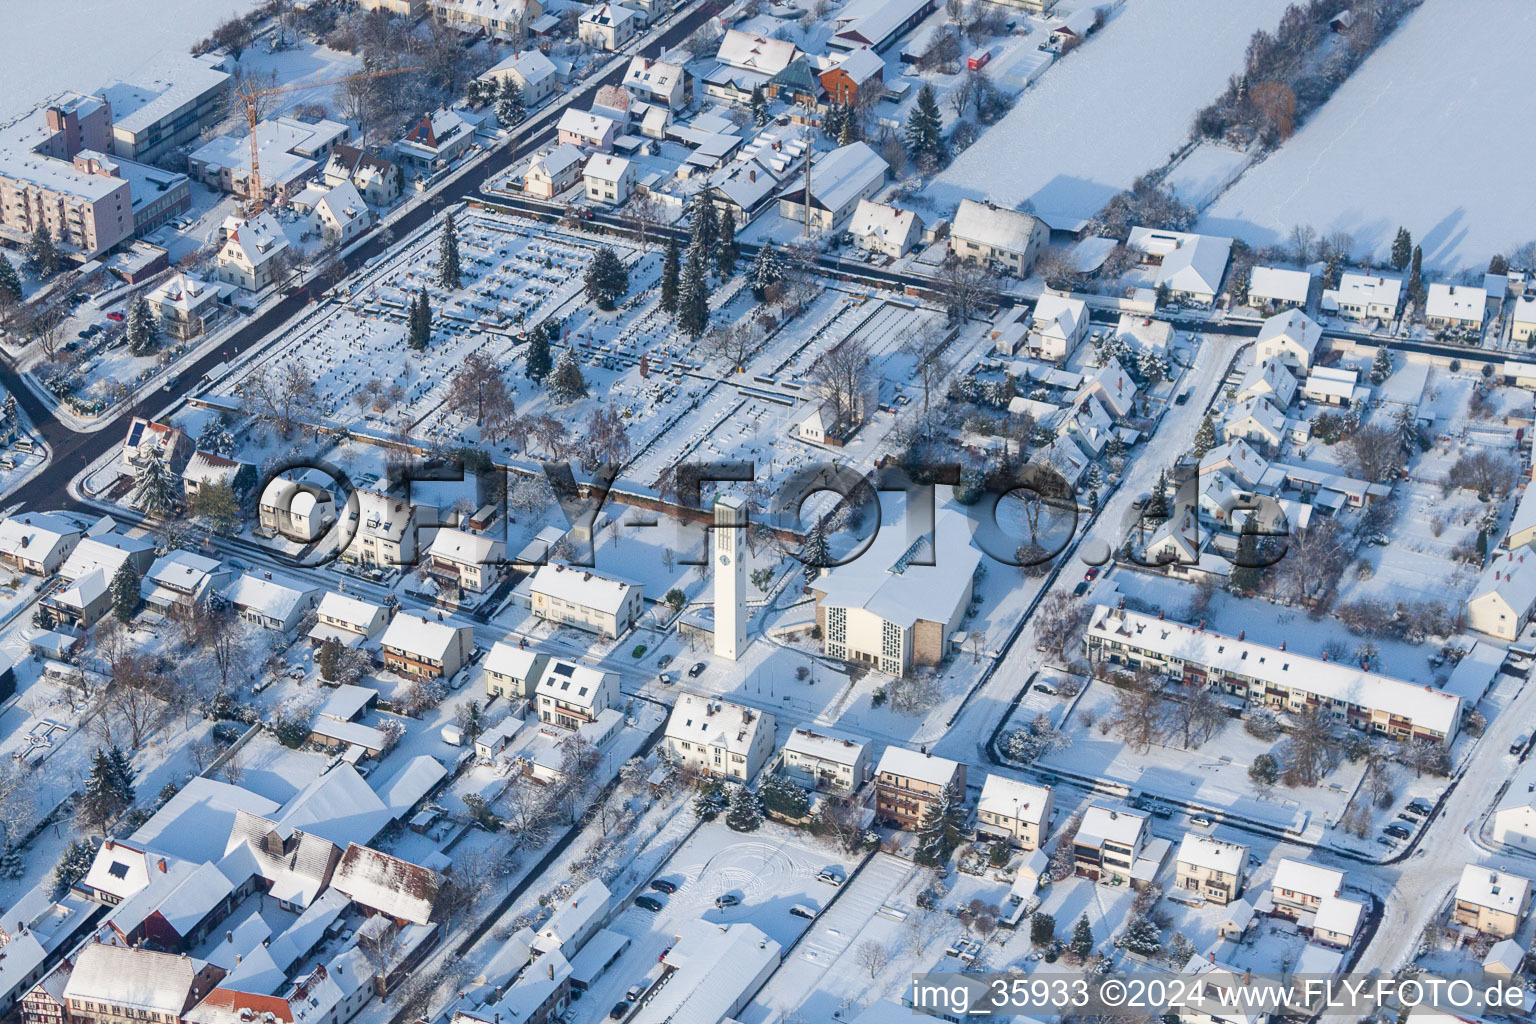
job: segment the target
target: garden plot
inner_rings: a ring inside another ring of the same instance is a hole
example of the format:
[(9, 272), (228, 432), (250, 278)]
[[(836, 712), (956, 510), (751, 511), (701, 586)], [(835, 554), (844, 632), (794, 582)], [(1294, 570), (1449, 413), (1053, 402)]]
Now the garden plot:
[[(1536, 10), (1521, 0), (1490, 0), (1478, 8), (1479, 16), (1498, 27), (1497, 46), (1478, 34), (1458, 31), (1465, 9), (1456, 4), (1427, 4), (1413, 12), (1281, 149), (1245, 175), (1208, 211), (1197, 230), (1241, 237), (1257, 247), (1282, 242), (1295, 224), (1309, 224), (1322, 235), (1345, 231), (1355, 239), (1355, 256), (1385, 259), (1398, 226), (1406, 225), (1422, 248), (1425, 267), (1451, 271), (1482, 269), (1492, 255), (1528, 241), (1536, 218), (1536, 195), (1506, 188), (1530, 163), (1529, 148), (1521, 134), (1509, 132), (1500, 106), (1485, 97), (1525, 95), (1536, 87), (1536, 67), (1526, 57), (1536, 43)], [(1402, 159), (1382, 159), (1382, 154), (1402, 154)]]
[(990, 128), (927, 187), (925, 194), (939, 211), (953, 209), (962, 198), (985, 199), (1015, 209), (1028, 200), (1039, 213), (1066, 218), (1089, 218), (1140, 175), (1162, 164), (1185, 140), (1194, 113), (1224, 90), (1228, 76), (1240, 68), (1249, 38), (1256, 29), (1273, 30), (1289, 0), (1258, 0), (1237, 4), (1216, 0), (1135, 0), (1121, 8), (1091, 40), (1047, 71), (1002, 121)]
[(1182, 158), (1170, 171), (1164, 182), (1182, 202), (1197, 209), (1202, 209), (1213, 201), (1234, 181), (1242, 174), (1253, 158), (1251, 153), (1208, 142), (1202, 142)]
[[(1356, 569), (1339, 581), (1339, 601), (1349, 602), (1363, 598), (1413, 602), (1441, 601), (1451, 605), (1469, 595), (1478, 575), (1477, 568), (1455, 560), (1456, 549), (1473, 550), (1485, 506), (1469, 491), (1454, 490), (1445, 495), (1438, 482), (1455, 459), (1432, 452), (1423, 457), (1413, 471), (1413, 478), (1393, 486), (1397, 515), (1387, 534), (1391, 543), (1380, 546), (1364, 544), (1357, 553)], [(1367, 574), (1362, 576), (1361, 565), (1370, 566)]]

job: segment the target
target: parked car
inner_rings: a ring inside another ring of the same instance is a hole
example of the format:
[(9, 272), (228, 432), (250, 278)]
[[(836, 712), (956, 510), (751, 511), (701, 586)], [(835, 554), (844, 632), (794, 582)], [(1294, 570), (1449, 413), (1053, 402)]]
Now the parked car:
[(117, 311), (113, 311), (106, 314), (107, 318), (115, 322), (123, 322), (125, 319), (125, 315), (121, 312)]
[(673, 661), (673, 656), (669, 654), (665, 654), (659, 658), (657, 664), (658, 668), (665, 668)]
[(789, 913), (794, 916), (809, 920), (813, 920), (816, 915), (815, 910), (803, 904), (796, 904), (791, 907)]
[(626, 1001), (619, 1001), (610, 1011), (608, 1017), (613, 1020), (620, 1020), (625, 1016), (629, 1008), (629, 1003)]
[(687, 674), (691, 678), (696, 678), (704, 672), (707, 666), (705, 662), (697, 662), (690, 667)]
[(1380, 845), (1387, 847), (1395, 847), (1396, 843), (1392, 838), (1386, 836), (1382, 836), (1377, 838), (1376, 842)]
[(835, 886), (841, 886), (844, 881), (844, 876), (839, 870), (832, 868), (825, 868), (818, 873), (817, 880), (821, 882)]
[(1509, 749), (1510, 754), (1519, 756), (1530, 742), (1530, 738), (1529, 734), (1521, 734), (1511, 745)]
[(1410, 838), (1412, 834), (1408, 828), (1394, 822), (1385, 827), (1382, 831), (1387, 835), (1402, 840), (1406, 840)]
[(1093, 581), (1099, 574), (1100, 570), (1098, 566), (1093, 566), (1088, 568), (1084, 575), (1084, 581)]
[(716, 909), (723, 909), (740, 905), (742, 899), (734, 893), (726, 893), (716, 897), (715, 902)]
[(1415, 827), (1420, 823), (1420, 818), (1409, 812), (1405, 811), (1399, 813), (1397, 816), (1399, 820), (1408, 822)]
[(677, 889), (676, 883), (666, 879), (657, 878), (650, 883), (650, 888), (669, 895), (675, 893)]
[(676, 673), (668, 671), (663, 671), (658, 674), (658, 680), (660, 684), (665, 686), (674, 684), (677, 679)]
[(1089, 585), (1088, 581), (1080, 581), (1073, 590), (1073, 596), (1080, 597), (1087, 591)]
[(1035, 684), (1034, 689), (1039, 692), (1049, 695), (1055, 695), (1059, 692), (1050, 682), (1042, 681)]
[(635, 905), (653, 913), (660, 912), (663, 908), (663, 904), (660, 900), (648, 895), (640, 895), (635, 900)]
[(1191, 816), (1191, 823), (1196, 826), (1201, 827), (1209, 827), (1213, 825), (1212, 819), (1203, 815)]

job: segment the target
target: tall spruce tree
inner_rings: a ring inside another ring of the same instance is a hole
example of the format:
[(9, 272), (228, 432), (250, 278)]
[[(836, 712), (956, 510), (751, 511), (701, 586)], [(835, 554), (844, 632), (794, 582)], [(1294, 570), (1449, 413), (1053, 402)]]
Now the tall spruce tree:
[(158, 329), (146, 298), (141, 294), (134, 298), (128, 306), (124, 336), (129, 352), (136, 357), (150, 354), (158, 344)]
[(1407, 268), (1412, 258), (1413, 244), (1411, 235), (1406, 228), (1400, 226), (1397, 230), (1391, 249), (1390, 260), (1391, 264), (1396, 271), (1401, 272)]
[(1261, 580), (1260, 551), (1260, 539), (1256, 514), (1250, 513), (1245, 520), (1239, 538), (1235, 559), (1229, 575), (1228, 584), (1232, 592), (1242, 596), (1257, 592)]
[(714, 258), (719, 241), (719, 229), (718, 214), (711, 193), (705, 188), (696, 193), (692, 205), (692, 213), (690, 225), (690, 248), (700, 248), (707, 261)]
[(1069, 945), (1069, 950), (1079, 962), (1086, 960), (1093, 950), (1094, 943), (1091, 926), (1087, 915), (1083, 914), (1076, 923)]
[(561, 351), (545, 383), (546, 390), (551, 400), (560, 405), (569, 404), (587, 395), (588, 391), (587, 384), (571, 348), (567, 347)]
[(159, 458), (150, 457), (144, 459), (137, 467), (132, 495), (139, 508), (150, 515), (162, 517), (174, 510), (177, 497), (180, 492), (179, 481)]
[(461, 287), (461, 265), (454, 216), (451, 211), (445, 215), (440, 243), (436, 282), (438, 286), (446, 289), (455, 290)]
[(751, 276), (751, 286), (754, 297), (760, 302), (765, 299), (768, 289), (781, 282), (784, 276), (783, 266), (778, 254), (771, 242), (765, 240), (760, 246), (753, 265)]
[(917, 845), (914, 857), (919, 864), (936, 867), (946, 864), (950, 856), (965, 838), (969, 814), (965, 802), (964, 790), (952, 784), (944, 790), (939, 799), (930, 804), (917, 830)]
[(130, 621), (137, 609), (140, 598), (140, 577), (130, 562), (125, 559), (115, 573), (109, 587), (113, 613), (120, 622), (126, 623)]
[(766, 126), (769, 119), (766, 98), (760, 85), (754, 85), (751, 95), (750, 106), (751, 117), (755, 126), (760, 128)]
[(660, 284), (660, 307), (669, 314), (676, 313), (680, 281), (680, 264), (681, 256), (678, 242), (675, 236), (669, 236), (663, 262), (662, 274)]
[(1215, 425), (1211, 415), (1207, 414), (1198, 429), (1193, 442), (1191, 450), (1196, 459), (1201, 459), (1217, 445)]
[(1420, 310), (1424, 305), (1425, 291), (1422, 273), (1422, 251), (1420, 246), (1415, 245), (1412, 252), (1410, 273), (1408, 285), (1408, 301), (1411, 308)]
[(743, 784), (735, 786), (731, 795), (725, 823), (731, 830), (744, 833), (756, 831), (762, 825), (762, 813), (759, 798)]
[(1393, 369), (1393, 364), (1390, 352), (1384, 343), (1377, 348), (1369, 378), (1372, 385), (1377, 387), (1381, 386), (1392, 373)]
[(687, 336), (695, 339), (701, 336), (707, 328), (709, 319), (708, 300), (708, 275), (706, 257), (702, 245), (697, 242), (690, 246), (681, 274), (676, 319), (677, 328)]
[(611, 311), (628, 290), (628, 270), (613, 248), (609, 246), (602, 246), (597, 250), (589, 264), (584, 279), (585, 290), (588, 298), (602, 310)]
[(720, 238), (716, 255), (716, 271), (723, 280), (734, 275), (738, 256), (738, 249), (736, 239), (736, 225), (733, 210), (726, 206), (720, 219), (719, 230)]
[(495, 112), (498, 122), (504, 127), (510, 127), (522, 121), (526, 113), (521, 90), (509, 77), (502, 79), (495, 103)]
[(45, 225), (39, 224), (24, 248), (24, 266), (28, 271), (41, 280), (45, 280), (57, 273), (61, 265), (61, 259), (55, 242)]
[(23, 289), (19, 276), (13, 263), (6, 257), (0, 254), (0, 306), (17, 303), (23, 299)]
[(547, 326), (541, 322), (529, 331), (529, 347), (525, 362), (525, 376), (536, 382), (542, 382), (549, 374), (553, 364), (550, 350)]
[(929, 84), (925, 83), (920, 90), (915, 104), (904, 127), (903, 140), (910, 156), (915, 160), (926, 158), (932, 161), (940, 161), (943, 153), (942, 120), (935, 92)]

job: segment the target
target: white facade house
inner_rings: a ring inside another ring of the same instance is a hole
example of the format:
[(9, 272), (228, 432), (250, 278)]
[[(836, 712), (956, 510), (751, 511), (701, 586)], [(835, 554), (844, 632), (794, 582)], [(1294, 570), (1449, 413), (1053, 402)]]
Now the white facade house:
[(666, 725), (665, 742), (669, 755), (685, 766), (699, 772), (746, 781), (754, 777), (763, 766), (774, 747), (775, 716), (751, 708), (696, 694), (680, 693)]
[(414, 564), (417, 553), (417, 536), (421, 523), (421, 508), (405, 499), (377, 491), (359, 490), (355, 522), (351, 517), (353, 513), (347, 510), (348, 520), (345, 530), (352, 538), (341, 556), (343, 561), (385, 569), (395, 569)]
[(1289, 858), (1281, 858), (1272, 881), (1270, 892), (1276, 912), (1294, 918), (1306, 912), (1315, 912), (1324, 899), (1339, 896), (1344, 884), (1344, 872)]
[(1266, 358), (1253, 365), (1238, 384), (1235, 397), (1238, 402), (1259, 398), (1269, 399), (1279, 409), (1288, 408), (1296, 395), (1299, 385), (1296, 378), (1286, 364), (1277, 358)]
[(670, 63), (636, 55), (628, 66), (622, 85), (635, 99), (657, 104), (677, 110), (686, 104), (686, 75), (683, 65), (679, 63)]
[(643, 589), (640, 585), (557, 563), (547, 563), (537, 568), (528, 585), (532, 611), (537, 617), (595, 632), (605, 636), (616, 637), (634, 625), (643, 610)]
[(1069, 358), (1087, 334), (1089, 321), (1086, 304), (1081, 300), (1046, 292), (1037, 301), (1029, 328), (1024, 340), (1025, 350), (1031, 357), (1058, 362)]
[(1262, 266), (1254, 266), (1251, 271), (1248, 291), (1249, 305), (1257, 309), (1279, 312), (1289, 308), (1306, 309), (1313, 275), (1305, 271)]
[(638, 12), (631, 8), (613, 3), (601, 3), (586, 10), (578, 20), (578, 36), (581, 41), (603, 50), (611, 51), (618, 50), (638, 33), (642, 19)]
[(1018, 277), (1027, 277), (1038, 255), (1049, 240), (1049, 229), (1043, 221), (1028, 213), (1001, 208), (991, 204), (964, 199), (960, 204), (950, 229), (950, 250), (957, 258), (996, 262)]
[(1494, 555), (1465, 604), (1468, 628), (1506, 640), (1514, 641), (1530, 621), (1536, 602), (1536, 554), (1522, 549), (1510, 553)]
[(1273, 358), (1305, 370), (1312, 366), (1322, 334), (1322, 328), (1302, 311), (1293, 308), (1265, 319), (1255, 343), (1254, 359), (1261, 362)]
[(854, 211), (848, 229), (855, 245), (862, 249), (895, 258), (903, 256), (915, 246), (922, 236), (923, 222), (915, 212), (861, 197)]
[(1197, 894), (1212, 902), (1225, 905), (1240, 895), (1248, 868), (1249, 848), (1244, 845), (1227, 842), (1195, 833), (1186, 833), (1182, 840), (1176, 858), (1176, 884), (1179, 889)]
[(618, 675), (560, 659), (550, 661), (536, 684), (535, 693), (539, 716), (542, 722), (573, 730), (595, 721), (601, 712), (617, 705), (621, 697)]
[(558, 67), (550, 58), (537, 49), (528, 49), (514, 53), (479, 76), (481, 81), (496, 82), (509, 81), (518, 88), (524, 107), (531, 109), (557, 93), (559, 82)]
[(11, 516), (0, 523), (0, 564), (37, 575), (50, 575), (56, 572), (82, 538), (83, 532), (70, 521), (50, 513), (23, 513)]
[(415, 614), (399, 613), (392, 619), (380, 639), (385, 667), (399, 674), (414, 677), (451, 679), (468, 660), (474, 648), (473, 629), (468, 626), (454, 626), (445, 622), (431, 620)]
[(609, 205), (620, 205), (627, 201), (634, 184), (636, 173), (634, 164), (630, 160), (607, 154), (598, 154), (588, 160), (583, 170), (585, 193), (589, 201)]
[(1220, 293), (1232, 243), (1230, 238), (1134, 226), (1127, 237), (1127, 247), (1141, 251), (1145, 262), (1156, 266), (1155, 285), (1160, 289), (1166, 288), (1172, 299), (1211, 304)]
[(1025, 850), (1039, 849), (1049, 836), (1053, 805), (1052, 790), (1048, 787), (1035, 785), (990, 773), (983, 785), (977, 806), (977, 830), (979, 834), (998, 836)]
[(1536, 760), (1528, 760), (1515, 771), (1498, 803), (1491, 818), (1491, 836), (1494, 842), (1530, 853), (1536, 853)]
[(574, 186), (580, 178), (585, 155), (579, 146), (565, 143), (534, 158), (523, 177), (524, 190), (528, 195), (544, 199), (552, 199)]
[(279, 224), (270, 212), (264, 211), (250, 218), (229, 217), (224, 224), (225, 237), (216, 257), (218, 279), (248, 291), (258, 292), (275, 282), (286, 263), (288, 241)]
[(1396, 317), (1403, 286), (1401, 279), (1347, 272), (1342, 274), (1338, 288), (1323, 290), (1320, 308), (1323, 313), (1360, 321), (1371, 320), (1390, 321)]
[(304, 616), (318, 604), (321, 595), (318, 588), (295, 579), (264, 573), (260, 576), (247, 573), (237, 578), (227, 586), (222, 595), (240, 617), (263, 628), (291, 634)]
[(1487, 294), (1485, 289), (1463, 285), (1453, 285), (1436, 282), (1429, 285), (1425, 306), (1426, 324), (1432, 328), (1458, 327), (1473, 330), (1481, 328), (1487, 310)]
[(851, 737), (800, 727), (792, 731), (783, 748), (782, 765), (785, 774), (807, 789), (825, 789), (842, 792), (853, 792), (868, 779), (870, 770), (870, 753), (868, 743)]
[(459, 529), (439, 528), (425, 554), (430, 559), (429, 570), (435, 576), (471, 593), (483, 593), (492, 589), (499, 580), (506, 555), (504, 542), (496, 538)]
[(362, 195), (349, 180), (329, 188), (315, 204), (312, 215), (323, 237), (328, 241), (338, 242), (344, 245), (352, 242), (370, 229), (373, 223), (373, 215)]

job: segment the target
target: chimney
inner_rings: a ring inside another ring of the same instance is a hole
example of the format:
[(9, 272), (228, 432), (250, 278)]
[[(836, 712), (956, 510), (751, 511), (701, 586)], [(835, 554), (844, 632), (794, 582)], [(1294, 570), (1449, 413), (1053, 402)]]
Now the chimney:
[(162, 874), (167, 873), (167, 864), (166, 859), (162, 858), (158, 860), (157, 867)]
[(1240, 642), (1245, 640), (1246, 632), (1245, 630), (1241, 630), (1238, 638)]
[(554, 977), (554, 971), (553, 962), (551, 961), (548, 965), (548, 976), (551, 981)]
[(1282, 640), (1280, 646), (1280, 651), (1286, 651), (1287, 641)]
[(1328, 662), (1328, 651), (1323, 651), (1320, 659), (1324, 662)]

